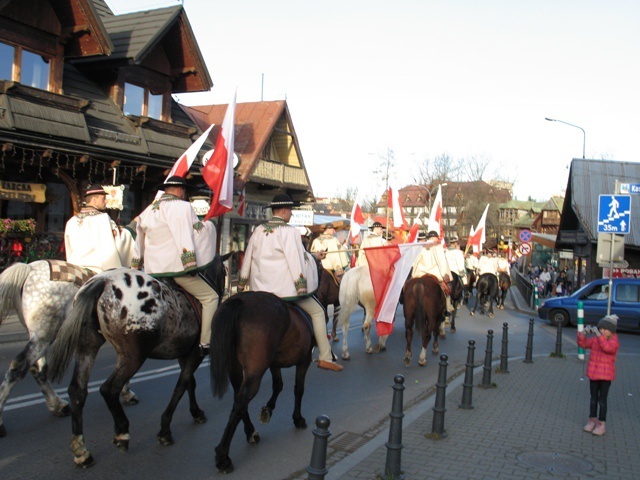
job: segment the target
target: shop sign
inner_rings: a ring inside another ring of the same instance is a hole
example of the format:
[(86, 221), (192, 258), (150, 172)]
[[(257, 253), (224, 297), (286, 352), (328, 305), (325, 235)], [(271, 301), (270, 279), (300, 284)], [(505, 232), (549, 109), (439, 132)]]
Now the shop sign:
[(7, 181), (0, 181), (0, 199), (26, 202), (41, 203), (45, 203), (46, 184), (27, 183), (23, 183)]

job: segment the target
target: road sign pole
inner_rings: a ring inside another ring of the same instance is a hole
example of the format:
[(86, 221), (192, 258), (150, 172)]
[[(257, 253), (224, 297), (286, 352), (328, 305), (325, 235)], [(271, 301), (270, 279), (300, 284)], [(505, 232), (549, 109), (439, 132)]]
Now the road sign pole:
[(609, 269), (609, 289), (608, 294), (607, 311), (607, 315), (611, 314), (612, 291), (613, 275), (613, 265), (614, 248), (615, 234), (612, 233), (611, 236), (610, 260)]
[[(584, 331), (584, 306), (582, 301), (577, 301), (577, 332), (580, 333)], [(585, 352), (584, 348), (578, 347), (578, 360), (584, 360)]]

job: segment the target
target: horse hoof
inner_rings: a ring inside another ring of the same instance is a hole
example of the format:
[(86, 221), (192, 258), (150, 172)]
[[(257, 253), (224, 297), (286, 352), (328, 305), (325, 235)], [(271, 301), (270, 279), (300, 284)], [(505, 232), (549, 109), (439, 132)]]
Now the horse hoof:
[(299, 418), (301, 419), (295, 420), (294, 419), (294, 424), (296, 429), (305, 429), (307, 428), (307, 424), (305, 418), (303, 417)]
[(387, 346), (379, 346), (379, 352), (385, 352), (387, 350), (386, 347)]
[(456, 333), (456, 328), (454, 327), (452, 327), (450, 331), (452, 332), (450, 333)]
[(365, 352), (367, 355), (371, 355), (373, 353), (373, 349), (371, 348), (369, 348), (365, 350)]
[(492, 313), (490, 313), (489, 316), (490, 318), (494, 318), (494, 314)]
[(332, 340), (333, 342), (337, 342), (339, 341), (339, 337), (337, 335), (333, 335)]
[(195, 423), (199, 424), (203, 424), (207, 422), (207, 418), (204, 412), (200, 410), (194, 414), (192, 414), (192, 417)]
[(411, 359), (406, 357), (405, 357), (403, 361), (404, 366), (409, 367), (411, 363)]
[(247, 437), (247, 442), (250, 444), (256, 444), (260, 442), (260, 437), (257, 431), (254, 431), (251, 435)]
[(1, 425), (0, 426), (0, 437), (5, 437), (7, 435), (7, 431), (5, 426), (3, 424)]
[(269, 408), (265, 406), (263, 406), (261, 410), (259, 418), (260, 422), (264, 424), (269, 423), (271, 416), (271, 412)]
[(132, 396), (127, 398), (123, 397), (123, 404), (131, 406), (139, 404), (139, 399), (134, 395)]
[(446, 339), (446, 334), (441, 334), (439, 335), (440, 339)]
[(157, 439), (159, 444), (163, 446), (171, 446), (175, 443), (171, 434), (170, 432), (168, 435), (164, 435), (158, 434)]
[(350, 354), (346, 353), (346, 355), (344, 352), (341, 356), (341, 358), (345, 361), (350, 361)]
[(470, 315), (473, 316), (474, 316), (474, 312), (470, 312)]
[(419, 360), (419, 362), (418, 363), (420, 367), (425, 367), (427, 365), (427, 361), (425, 360)]
[[(67, 404), (66, 404), (56, 412), (54, 412), (54, 415), (58, 417), (65, 417), (71, 415), (71, 410), (69, 405)], [(1, 434), (0, 432), (0, 436), (2, 436)]]
[(129, 444), (129, 440), (117, 439), (113, 439), (113, 443), (117, 448), (123, 452), (128, 452)]
[(226, 454), (225, 458), (219, 459), (216, 460), (216, 467), (218, 471), (218, 473), (225, 473), (223, 474), (231, 473), (234, 471), (234, 467), (232, 462), (230, 458)]
[(373, 353), (379, 353), (381, 350), (381, 348), (379, 344), (373, 347)]
[(90, 454), (85, 458), (80, 457), (76, 457), (75, 456), (74, 461), (77, 467), (84, 468), (88, 468), (94, 465), (95, 462), (93, 456)]

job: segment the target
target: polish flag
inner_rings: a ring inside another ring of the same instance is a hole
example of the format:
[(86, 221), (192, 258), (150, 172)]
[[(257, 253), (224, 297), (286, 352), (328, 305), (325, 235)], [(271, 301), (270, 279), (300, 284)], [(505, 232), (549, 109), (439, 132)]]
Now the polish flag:
[(486, 241), (486, 234), (485, 229), (486, 218), (489, 206), (488, 203), (475, 230), (475, 232), (470, 240), (474, 248), (474, 252), (477, 245), (478, 252), (482, 252), (482, 246)]
[[(165, 179), (165, 181), (172, 176), (178, 176), (184, 178), (188, 172), (194, 160), (197, 156), (203, 144), (207, 138), (214, 125), (212, 124), (179, 158), (175, 163)], [(155, 200), (159, 199), (165, 191), (160, 190), (156, 195)]]
[(395, 228), (408, 227), (406, 219), (404, 215), (403, 207), (400, 200), (399, 196), (399, 192), (397, 188), (389, 187), (388, 194), (388, 206), (392, 208), (393, 216), (393, 225)]
[(205, 217), (205, 220), (222, 215), (227, 212), (233, 210), (233, 182), (234, 128), (236, 101), (237, 92), (232, 102), (228, 105), (222, 125), (216, 141), (215, 150), (206, 153), (210, 156), (202, 171), (203, 178), (213, 192), (211, 204), (209, 211)]
[(244, 215), (245, 206), (246, 202), (246, 195), (245, 193), (246, 189), (243, 189), (239, 196), (238, 201), (238, 207), (237, 212), (240, 217), (243, 217)]
[(414, 220), (414, 224), (411, 227), (407, 238), (405, 242), (406, 243), (413, 243), (417, 241), (418, 232), (421, 225), (421, 224), (417, 222), (419, 221), (420, 214), (419, 212)]
[(353, 206), (350, 219), (350, 241), (353, 245), (359, 237), (361, 225), (365, 224), (365, 219), (362, 211), (360, 195), (358, 194), (354, 203)]
[(437, 193), (433, 204), (431, 210), (428, 223), (429, 227), (429, 230), (436, 230), (438, 233), (442, 242), (444, 239), (444, 234), (442, 226), (442, 219), (443, 209), (442, 198), (441, 185), (439, 185)]
[(375, 316), (376, 320), (376, 331), (378, 336), (390, 334), (393, 330), (393, 320), (401, 291), (413, 264), (423, 247), (423, 243), (405, 243), (364, 249), (368, 263), (376, 302)]

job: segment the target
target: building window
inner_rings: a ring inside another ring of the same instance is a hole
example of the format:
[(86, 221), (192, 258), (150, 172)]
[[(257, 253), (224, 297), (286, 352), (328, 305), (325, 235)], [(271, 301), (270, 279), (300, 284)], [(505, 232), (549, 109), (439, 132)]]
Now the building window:
[(124, 94), (124, 99), (123, 110), (126, 115), (144, 116), (162, 120), (163, 101), (164, 97), (162, 94), (158, 95), (152, 94), (148, 88), (141, 87), (130, 83), (125, 83)]
[(45, 90), (49, 88), (50, 66), (51, 60), (25, 49), (20, 46), (13, 46), (0, 42), (0, 79), (15, 81), (28, 86)]

